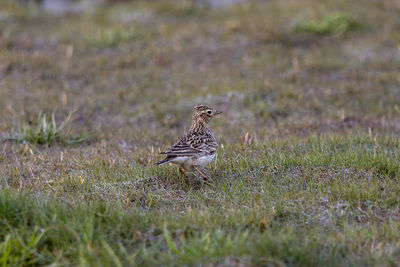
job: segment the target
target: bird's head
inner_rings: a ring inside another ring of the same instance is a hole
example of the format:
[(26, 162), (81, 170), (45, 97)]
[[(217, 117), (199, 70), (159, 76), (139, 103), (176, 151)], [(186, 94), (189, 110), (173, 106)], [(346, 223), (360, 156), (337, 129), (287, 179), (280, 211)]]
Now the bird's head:
[(222, 112), (215, 109), (209, 107), (205, 105), (196, 105), (194, 108), (193, 119), (193, 123), (198, 124), (200, 124), (204, 126), (208, 124), (211, 119), (217, 115), (222, 113)]

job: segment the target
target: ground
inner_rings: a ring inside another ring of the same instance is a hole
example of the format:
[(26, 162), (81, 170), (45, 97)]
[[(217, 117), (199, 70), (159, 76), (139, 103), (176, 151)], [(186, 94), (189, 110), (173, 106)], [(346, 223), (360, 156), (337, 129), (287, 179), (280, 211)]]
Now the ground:
[[(228, 7), (209, 7), (194, 1), (111, 1), (81, 13), (62, 16), (44, 13), (34, 6), (24, 7), (10, 0), (0, 1), (0, 227), (0, 262), (6, 265), (35, 266), (40, 265), (125, 266), (129, 265), (282, 266), (326, 266), (363, 265), (396, 266), (400, 260), (400, 138), (400, 2), (395, 0), (331, 1), (306, 0), (270, 1), (252, 1)], [(225, 114), (209, 123), (220, 144), (218, 155), (206, 170), (212, 180), (204, 185), (194, 173), (187, 184), (175, 167), (153, 165), (163, 157), (156, 152), (167, 149), (189, 126), (193, 106), (200, 103), (221, 109)]]

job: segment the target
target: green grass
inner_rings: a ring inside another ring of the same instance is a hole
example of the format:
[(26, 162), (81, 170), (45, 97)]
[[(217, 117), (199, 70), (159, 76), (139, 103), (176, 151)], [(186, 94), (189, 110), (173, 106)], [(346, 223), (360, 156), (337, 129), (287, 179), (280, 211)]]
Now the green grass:
[[(9, 0), (0, 3), (0, 146), (0, 264), (4, 266), (265, 266), (395, 266), (399, 261), (400, 156), (399, 121), (400, 86), (398, 55), (400, 18), (394, 1), (287, 1), (256, 1), (223, 9), (211, 9), (191, 1), (111, 1), (87, 12), (61, 17), (40, 13), (38, 9), (27, 9)], [(217, 157), (205, 170), (212, 179), (204, 185), (194, 173), (187, 183), (175, 167), (153, 165), (162, 158), (159, 154), (189, 127), (193, 105), (205, 103), (224, 111), (210, 125), (220, 145)]]
[(87, 139), (84, 135), (72, 136), (67, 128), (71, 121), (71, 113), (68, 114), (64, 121), (59, 124), (57, 124), (54, 111), (50, 116), (40, 113), (37, 117), (36, 121), (25, 124), (21, 126), (17, 130), (13, 129), (7, 134), (5, 135), (4, 139), (7, 140), (21, 142), (27, 142), (27, 143), (43, 145), (45, 144), (50, 145), (55, 143), (64, 144), (74, 144), (83, 142)]
[(302, 32), (320, 35), (333, 35), (340, 36), (344, 34), (349, 31), (353, 30), (359, 27), (360, 23), (355, 20), (347, 15), (338, 13), (336, 14), (331, 14), (327, 16), (321, 21), (311, 21), (301, 22), (293, 28), (295, 32)]
[[(105, 202), (98, 202), (89, 205), (85, 204), (65, 205), (51, 199), (39, 200), (6, 191), (1, 194), (1, 234), (4, 238), (1, 247), (5, 253), (3, 260), (10, 264), (46, 264), (54, 262), (61, 264), (115, 264), (119, 263), (123, 265), (135, 263), (148, 265), (159, 264), (168, 264), (172, 265), (240, 262), (257, 265), (270, 263), (296, 265), (354, 264), (373, 263), (389, 264), (397, 259), (396, 250), (398, 239), (398, 223), (395, 219), (384, 222), (373, 222), (379, 217), (377, 207), (371, 202), (361, 201), (354, 205), (316, 198), (308, 199), (283, 196), (272, 200), (269, 207), (258, 205), (252, 209), (247, 205), (233, 209), (224, 209), (229, 203), (194, 208), (178, 215), (173, 210), (157, 209), (150, 213), (124, 209)], [(196, 203), (200, 193), (192, 192)], [(215, 190), (217, 202), (222, 194)], [(247, 191), (246, 186), (239, 185), (240, 190)], [(246, 198), (243, 191), (236, 193)], [(311, 190), (300, 189), (299, 193)], [(234, 197), (230, 201), (235, 201), (239, 197)]]
[[(23, 194), (3, 189), (0, 201), (2, 248), (8, 264), (44, 264), (56, 262), (60, 264), (131, 264), (135, 263), (148, 265), (161, 264), (177, 265), (186, 264), (230, 264), (241, 262), (245, 264), (334, 265), (371, 264), (381, 262), (388, 265), (397, 261), (396, 245), (400, 237), (395, 229), (400, 228), (397, 222), (399, 199), (399, 140), (395, 138), (374, 140), (369, 137), (324, 136), (271, 142), (248, 147), (227, 147), (221, 150), (219, 158), (211, 168), (213, 180), (210, 185), (187, 184), (168, 168), (127, 166), (122, 162), (105, 161), (100, 154), (85, 163), (78, 160), (72, 169), (81, 171), (59, 170), (53, 173), (52, 181), (40, 182), (35, 185), (35, 192)], [(5, 177), (9, 189), (18, 177), (10, 174)], [(123, 161), (129, 154), (118, 156)], [(30, 192), (25, 184), (21, 190)]]

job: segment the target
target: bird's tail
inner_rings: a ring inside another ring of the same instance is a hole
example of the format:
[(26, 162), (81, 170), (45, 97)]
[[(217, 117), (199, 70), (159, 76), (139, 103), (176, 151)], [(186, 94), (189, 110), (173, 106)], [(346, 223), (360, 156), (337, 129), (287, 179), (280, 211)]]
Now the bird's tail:
[(165, 163), (171, 160), (169, 158), (165, 158), (165, 159), (160, 161), (154, 164), (159, 165), (160, 165)]

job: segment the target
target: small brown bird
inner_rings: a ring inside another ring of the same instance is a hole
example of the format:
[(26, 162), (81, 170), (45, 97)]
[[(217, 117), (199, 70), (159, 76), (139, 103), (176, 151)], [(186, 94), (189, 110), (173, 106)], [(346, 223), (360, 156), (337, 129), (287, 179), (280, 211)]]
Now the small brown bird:
[(166, 151), (159, 154), (167, 154), (166, 158), (155, 164), (160, 165), (166, 163), (172, 163), (178, 165), (181, 173), (186, 177), (185, 171), (197, 171), (202, 176), (204, 180), (208, 180), (208, 177), (200, 170), (213, 160), (217, 152), (218, 144), (213, 134), (207, 125), (213, 117), (221, 113), (223, 113), (212, 108), (202, 105), (195, 106), (191, 126), (188, 132), (182, 137), (170, 148)]

